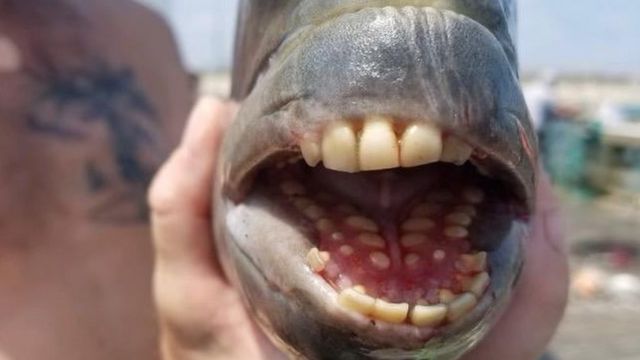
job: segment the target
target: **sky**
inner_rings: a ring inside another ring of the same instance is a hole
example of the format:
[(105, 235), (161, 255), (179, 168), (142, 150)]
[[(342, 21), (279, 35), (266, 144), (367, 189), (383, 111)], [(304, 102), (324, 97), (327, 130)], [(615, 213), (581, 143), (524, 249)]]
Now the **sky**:
[[(519, 0), (519, 44), (521, 65), (524, 72), (539, 71), (550, 71), (580, 73), (588, 72), (593, 73), (621, 74), (630, 73), (640, 76), (640, 0)], [(190, 69), (196, 71), (210, 71), (223, 70), (230, 65), (233, 41), (236, 0), (138, 0), (154, 6), (165, 14), (174, 27), (186, 62)]]

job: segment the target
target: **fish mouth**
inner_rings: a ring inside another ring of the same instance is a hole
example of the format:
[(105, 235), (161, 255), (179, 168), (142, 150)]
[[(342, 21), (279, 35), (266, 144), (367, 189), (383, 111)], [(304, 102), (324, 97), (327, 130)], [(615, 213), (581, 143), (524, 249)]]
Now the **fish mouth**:
[[(278, 222), (271, 229), (250, 230), (252, 240), (260, 233), (274, 231), (288, 238), (279, 243), (296, 244), (282, 247), (277, 254), (290, 263), (297, 263), (297, 270), (306, 276), (311, 297), (323, 298), (323, 308), (342, 320), (349, 319), (375, 337), (409, 338), (417, 345), (459, 324), (479, 321), (489, 313), (496, 296), (491, 287), (505, 287), (501, 274), (493, 285), (490, 253), (501, 247), (503, 241), (513, 239), (514, 225), (528, 221), (526, 206), (508, 181), (496, 178), (482, 165), (494, 162), (481, 149), (475, 148), (453, 133), (445, 132), (429, 122), (406, 123), (387, 116), (373, 115), (365, 118), (335, 121), (318, 132), (308, 133), (297, 139), (297, 148), (277, 153), (261, 164), (253, 177), (243, 204), (267, 212), (260, 214), (246, 209), (236, 214), (246, 226), (260, 217), (269, 216)], [(243, 253), (251, 258), (267, 249), (257, 250), (254, 244)], [(288, 236), (277, 230), (282, 225), (296, 230)], [(283, 287), (292, 293), (290, 284)], [(503, 266), (497, 258), (495, 266)]]
[(505, 304), (521, 266), (521, 246), (533, 207), (535, 146), (516, 75), (500, 43), (483, 26), (456, 14), (431, 8), (368, 9), (338, 17), (298, 39), (292, 39), (259, 78), (224, 140), (216, 187), (216, 242), (227, 258), (220, 258), (228, 275), (242, 291), (248, 307), (276, 342), (296, 347), (289, 350), (315, 358), (331, 358), (322, 352), (333, 349), (384, 358), (378, 351), (390, 349), (416, 351), (430, 344), (430, 357), (439, 346), (444, 354), (459, 354), (480, 339)]

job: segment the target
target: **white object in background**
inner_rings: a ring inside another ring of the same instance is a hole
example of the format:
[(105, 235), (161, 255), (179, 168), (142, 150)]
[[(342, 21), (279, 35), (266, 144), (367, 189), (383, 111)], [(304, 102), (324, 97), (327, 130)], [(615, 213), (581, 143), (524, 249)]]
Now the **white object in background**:
[(238, 0), (137, 0), (163, 13), (173, 29), (187, 69), (193, 73), (204, 73), (228, 71), (231, 66)]

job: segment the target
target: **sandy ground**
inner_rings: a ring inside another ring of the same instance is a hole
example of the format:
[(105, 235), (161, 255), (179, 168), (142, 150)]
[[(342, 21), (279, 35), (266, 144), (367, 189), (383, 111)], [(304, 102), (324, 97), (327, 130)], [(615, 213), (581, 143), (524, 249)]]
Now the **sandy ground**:
[[(640, 359), (640, 299), (636, 297), (621, 299), (616, 299), (604, 296), (587, 299), (579, 296), (573, 292), (565, 317), (550, 347), (556, 358), (560, 360), (599, 360), (608, 359), (623, 360)], [(640, 214), (638, 198), (626, 195), (604, 197), (594, 201), (582, 201), (569, 197), (562, 197), (567, 223), (568, 242), (573, 252), (571, 261), (574, 274), (589, 261), (575, 251), (581, 244), (598, 241), (606, 242), (619, 241), (640, 247)], [(637, 258), (631, 265), (622, 271), (636, 276), (640, 274)], [(598, 261), (591, 261), (591, 266), (598, 266)]]

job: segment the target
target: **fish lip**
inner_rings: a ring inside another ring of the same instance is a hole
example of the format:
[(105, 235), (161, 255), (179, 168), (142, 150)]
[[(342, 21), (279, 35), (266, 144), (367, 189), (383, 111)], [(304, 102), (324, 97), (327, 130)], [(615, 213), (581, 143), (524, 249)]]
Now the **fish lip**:
[[(314, 30), (312, 37), (301, 43), (285, 57), (280, 58), (268, 68), (244, 102), (223, 143), (221, 160), (225, 163), (224, 175), (225, 189), (230, 196), (239, 199), (244, 191), (242, 185), (249, 175), (274, 154), (285, 151), (295, 151), (297, 138), (306, 133), (317, 131), (333, 120), (375, 113), (418, 122), (428, 119), (443, 129), (450, 130), (494, 159), (513, 180), (526, 208), (532, 210), (534, 205), (535, 171), (537, 160), (537, 145), (517, 76), (501, 46), (489, 31), (473, 20), (451, 12), (409, 8), (364, 9), (356, 13), (343, 15)], [(378, 28), (368, 25), (378, 19), (388, 19), (391, 24)], [(411, 39), (411, 33), (431, 27), (421, 39)], [(354, 38), (344, 39), (340, 29), (350, 28)], [(381, 58), (368, 52), (374, 45), (385, 55)], [(376, 73), (359, 70), (368, 66), (381, 66)], [(409, 21), (411, 25), (402, 24), (401, 20)], [(440, 36), (448, 28), (447, 37)], [(351, 66), (336, 67), (335, 63)], [(366, 42), (367, 35), (374, 40)], [(478, 61), (487, 66), (477, 66)]]

